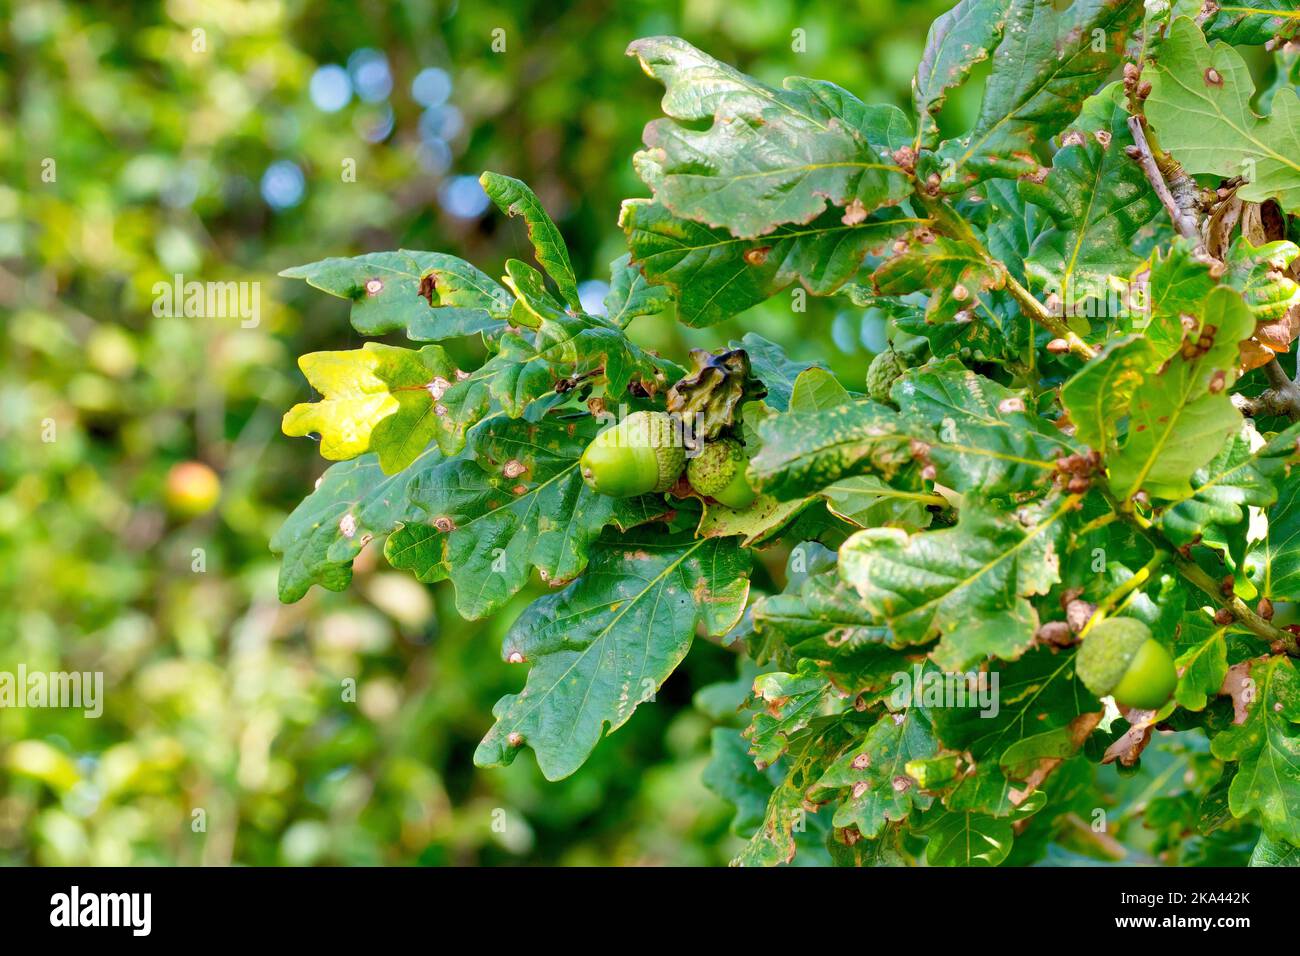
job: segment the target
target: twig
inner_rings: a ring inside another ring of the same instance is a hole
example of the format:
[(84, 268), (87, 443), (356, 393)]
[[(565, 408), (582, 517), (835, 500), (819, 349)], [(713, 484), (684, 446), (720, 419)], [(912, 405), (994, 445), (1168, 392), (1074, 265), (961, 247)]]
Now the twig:
[(1094, 358), (1096, 350), (1070, 329), (1064, 320), (1054, 314), (1014, 278), (1008, 275), (1006, 289), (1019, 305), (1024, 313), (1065, 343), (1070, 351), (1086, 359)]
[(957, 214), (947, 202), (926, 197), (922, 192), (918, 194), (935, 227), (951, 237), (967, 243), (977, 251), (989, 267), (1006, 277), (1005, 288), (1026, 315), (1065, 343), (1069, 350), (1087, 359), (1095, 356), (1096, 351), (1068, 327), (1062, 319), (1051, 311), (1013, 277), (1008, 274), (1005, 265), (988, 251), (963, 217)]
[(1198, 225), (1182, 208), (1176, 201), (1160, 170), (1144, 131), (1143, 118), (1138, 115), (1129, 116), (1128, 123), (1135, 145), (1128, 150), (1128, 155), (1137, 161), (1167, 212), (1176, 230), (1184, 237), (1195, 243), (1200, 251), (1204, 249)]
[(1237, 393), (1231, 396), (1233, 404), (1243, 416), (1251, 418), (1270, 415), (1285, 416), (1294, 422), (1300, 420), (1300, 386), (1291, 380), (1274, 357), (1262, 368), (1271, 386), (1254, 398)]
[(1080, 639), (1085, 638), (1093, 626), (1101, 621), (1111, 609), (1116, 607), (1133, 592), (1147, 583), (1155, 572), (1169, 558), (1169, 552), (1157, 548), (1152, 558), (1141, 568), (1100, 601), (1079, 634)]
[(1124, 508), (1113, 495), (1103, 489), (1103, 493), (1115, 511), (1129, 523), (1156, 549), (1167, 553), (1181, 575), (1189, 582), (1205, 593), (1217, 606), (1226, 610), (1238, 624), (1291, 656), (1300, 656), (1300, 646), (1295, 635), (1277, 627), (1257, 614), (1232, 592), (1225, 593), (1221, 583), (1215, 580), (1194, 561), (1168, 539), (1166, 535), (1146, 518), (1129, 508)]
[(1284, 414), (1292, 421), (1300, 420), (1300, 387), (1285, 373), (1275, 356), (1263, 368), (1271, 387), (1255, 399), (1268, 411), (1278, 414)]

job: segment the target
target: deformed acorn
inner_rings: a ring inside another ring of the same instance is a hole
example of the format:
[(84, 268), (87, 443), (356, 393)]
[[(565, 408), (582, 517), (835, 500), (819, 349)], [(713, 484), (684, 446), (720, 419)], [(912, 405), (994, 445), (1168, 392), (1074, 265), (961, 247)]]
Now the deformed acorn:
[(909, 367), (905, 358), (898, 352), (890, 348), (878, 353), (873, 359), (866, 374), (866, 387), (868, 394), (872, 400), (883, 403), (890, 401), (890, 391), (894, 383)]
[(706, 443), (698, 455), (691, 459), (687, 466), (687, 476), (693, 488), (702, 495), (709, 496), (732, 509), (743, 509), (755, 500), (756, 494), (745, 477), (746, 457), (740, 443), (731, 439), (723, 439), (718, 441)]
[(580, 461), (580, 472), (586, 484), (598, 493), (615, 497), (632, 497), (654, 492), (664, 492), (675, 484), (685, 465), (685, 452), (679, 431), (671, 415), (656, 411), (641, 411), (632, 414), (596, 436), (584, 452)]

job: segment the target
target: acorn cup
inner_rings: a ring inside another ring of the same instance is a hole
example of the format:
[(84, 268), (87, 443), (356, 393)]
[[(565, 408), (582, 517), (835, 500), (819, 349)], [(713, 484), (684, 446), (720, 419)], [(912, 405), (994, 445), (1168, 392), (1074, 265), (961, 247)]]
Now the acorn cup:
[(672, 417), (665, 412), (643, 411), (634, 413), (597, 435), (580, 458), (580, 472), (585, 483), (599, 494), (622, 498), (666, 491), (674, 485), (685, 467), (685, 453), (679, 431)]
[(1173, 658), (1165, 647), (1153, 638), (1147, 624), (1132, 618), (1110, 618), (1100, 622), (1092, 628), (1083, 641), (1076, 659), (1076, 673), (1090, 691), (1100, 697), (1113, 696), (1118, 704), (1129, 708), (1153, 710), (1163, 706), (1173, 693), (1177, 683), (1177, 674)]

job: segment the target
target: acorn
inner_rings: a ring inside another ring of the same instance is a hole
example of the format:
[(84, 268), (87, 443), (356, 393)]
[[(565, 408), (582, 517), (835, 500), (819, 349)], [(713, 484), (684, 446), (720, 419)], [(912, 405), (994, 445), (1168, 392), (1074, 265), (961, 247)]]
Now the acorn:
[(891, 347), (877, 354), (869, 365), (866, 380), (866, 386), (869, 397), (876, 402), (885, 403), (890, 402), (890, 394), (893, 384), (909, 367), (905, 357)]
[(634, 413), (597, 435), (588, 446), (580, 460), (580, 472), (586, 484), (599, 494), (622, 498), (666, 491), (674, 485), (685, 467), (685, 452), (679, 431), (669, 413), (654, 411), (642, 411)]
[(1093, 627), (1082, 643), (1075, 662), (1076, 673), (1090, 691), (1100, 697), (1113, 696), (1117, 703), (1129, 708), (1153, 710), (1162, 706), (1173, 693), (1177, 683), (1177, 674), (1173, 658), (1163, 644), (1153, 638), (1146, 624), (1136, 619), (1122, 617), (1103, 620)]
[(729, 507), (738, 510), (745, 508), (755, 500), (756, 494), (746, 479), (745, 470), (748, 462), (741, 445), (733, 439), (722, 439), (705, 444), (698, 455), (691, 459), (687, 466), (687, 477), (692, 487), (702, 495), (708, 496)]

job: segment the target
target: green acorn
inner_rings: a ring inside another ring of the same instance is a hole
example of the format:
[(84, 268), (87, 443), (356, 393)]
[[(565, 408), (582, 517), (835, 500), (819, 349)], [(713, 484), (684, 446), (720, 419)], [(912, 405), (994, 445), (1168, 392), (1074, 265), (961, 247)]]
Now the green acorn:
[(905, 358), (891, 347), (877, 354), (869, 366), (866, 378), (866, 387), (869, 397), (875, 401), (883, 403), (890, 401), (890, 390), (893, 384), (909, 367)]
[(740, 444), (732, 439), (723, 439), (704, 444), (699, 454), (690, 460), (687, 466), (687, 476), (693, 488), (702, 495), (708, 496), (733, 509), (743, 509), (755, 500), (756, 494), (745, 477), (747, 459)]
[(632, 414), (596, 436), (584, 452), (580, 461), (580, 472), (586, 484), (599, 494), (622, 498), (666, 491), (675, 484), (685, 465), (685, 453), (679, 431), (672, 417), (664, 412), (641, 411)]
[(1177, 674), (1172, 656), (1164, 646), (1153, 638), (1147, 624), (1132, 618), (1110, 618), (1100, 622), (1091, 629), (1083, 641), (1076, 659), (1076, 673), (1088, 689), (1100, 697), (1110, 695), (1120, 704), (1130, 708), (1157, 709), (1169, 699), (1177, 683)]

